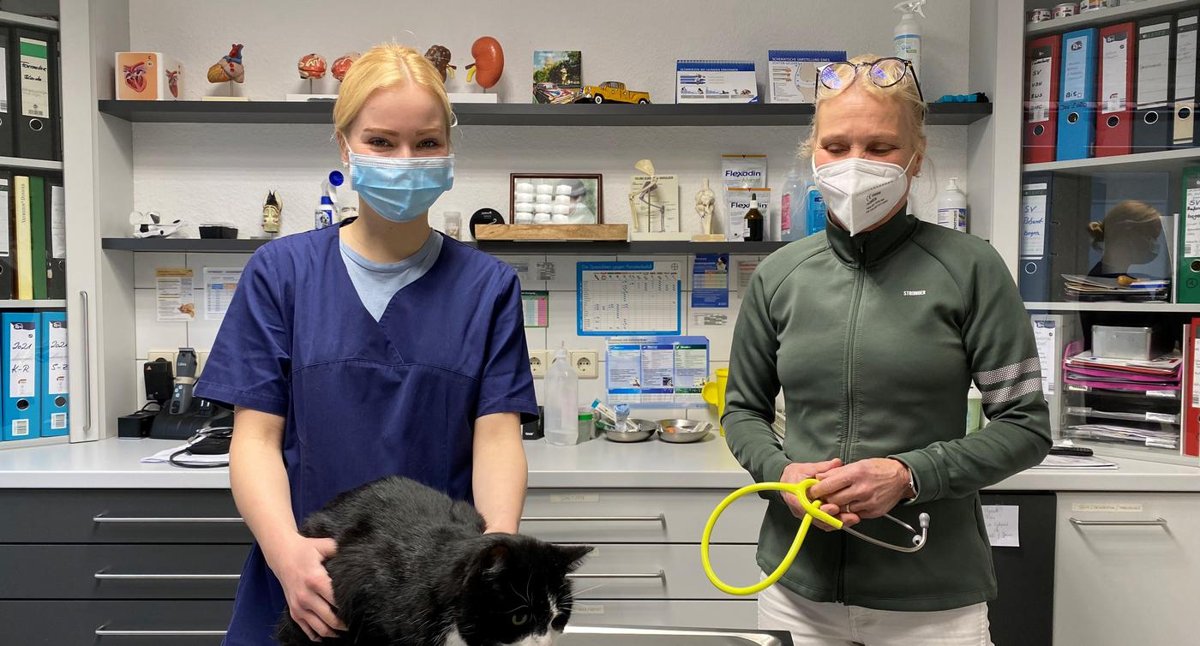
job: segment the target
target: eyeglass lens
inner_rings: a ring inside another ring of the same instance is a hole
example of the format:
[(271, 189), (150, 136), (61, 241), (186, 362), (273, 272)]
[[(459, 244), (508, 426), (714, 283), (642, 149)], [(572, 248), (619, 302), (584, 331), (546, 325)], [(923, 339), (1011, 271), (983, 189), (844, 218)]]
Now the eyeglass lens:
[[(870, 66), (867, 74), (873, 83), (880, 87), (889, 87), (896, 84), (902, 80), (907, 70), (907, 63), (901, 59), (885, 58), (874, 62)], [(829, 89), (836, 90), (844, 89), (852, 82), (860, 65), (846, 62), (839, 62), (830, 64), (823, 68), (819, 76), (820, 83)]]

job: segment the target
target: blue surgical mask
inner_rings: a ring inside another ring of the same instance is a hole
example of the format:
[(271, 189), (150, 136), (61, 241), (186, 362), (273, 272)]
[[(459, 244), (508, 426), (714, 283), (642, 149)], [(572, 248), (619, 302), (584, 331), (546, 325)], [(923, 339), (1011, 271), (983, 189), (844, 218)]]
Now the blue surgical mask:
[(351, 187), (368, 206), (382, 217), (390, 221), (400, 223), (412, 221), (425, 213), (442, 194), (453, 186), (454, 156), (396, 158), (349, 153)]

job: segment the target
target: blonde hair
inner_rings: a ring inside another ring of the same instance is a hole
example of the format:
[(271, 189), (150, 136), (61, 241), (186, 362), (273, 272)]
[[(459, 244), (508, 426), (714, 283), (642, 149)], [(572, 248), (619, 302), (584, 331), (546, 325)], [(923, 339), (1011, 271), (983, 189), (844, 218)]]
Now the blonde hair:
[[(811, 157), (818, 134), (819, 117), (823, 103), (828, 100), (840, 95), (851, 87), (856, 87), (877, 97), (883, 97), (895, 103), (901, 115), (905, 133), (911, 138), (915, 152), (923, 159), (926, 149), (927, 141), (924, 129), (927, 107), (922, 99), (915, 80), (915, 72), (910, 68), (901, 80), (894, 85), (884, 88), (878, 86), (865, 76), (869, 73), (869, 65), (856, 70), (856, 77), (852, 85), (839, 91), (830, 90), (818, 85), (814, 115), (808, 137), (801, 145), (800, 153), (801, 157)], [(881, 58), (869, 53), (851, 58), (848, 62), (856, 64), (869, 64)]]
[(1161, 229), (1161, 214), (1152, 206), (1144, 202), (1136, 200), (1124, 200), (1112, 208), (1105, 216), (1102, 222), (1089, 222), (1088, 231), (1096, 248), (1105, 241), (1106, 233), (1115, 233), (1119, 235), (1126, 235), (1130, 232), (1135, 231), (1142, 233), (1147, 237), (1154, 237)]
[(444, 106), (447, 140), (454, 120), (452, 106), (446, 93), (443, 81), (433, 64), (416, 50), (394, 43), (375, 45), (353, 63), (343, 79), (333, 111), (335, 132), (345, 137), (367, 100), (376, 90), (402, 86), (411, 83), (421, 86), (433, 94)]

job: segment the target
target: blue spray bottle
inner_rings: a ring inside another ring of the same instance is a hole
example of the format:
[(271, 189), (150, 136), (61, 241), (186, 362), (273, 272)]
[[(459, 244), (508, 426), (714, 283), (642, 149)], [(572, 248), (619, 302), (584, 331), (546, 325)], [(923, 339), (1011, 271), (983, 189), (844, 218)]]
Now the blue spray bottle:
[(321, 229), (337, 223), (337, 187), (344, 183), (344, 175), (339, 171), (335, 170), (330, 172), (327, 178), (322, 184), (321, 196), (314, 217), (314, 229)]

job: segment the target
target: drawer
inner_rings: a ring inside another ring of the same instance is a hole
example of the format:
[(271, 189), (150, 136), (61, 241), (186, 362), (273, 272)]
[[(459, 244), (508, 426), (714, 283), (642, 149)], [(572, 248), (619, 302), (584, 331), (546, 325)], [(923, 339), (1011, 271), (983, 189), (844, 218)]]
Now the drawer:
[[(724, 490), (537, 489), (528, 491), (520, 531), (545, 540), (557, 542), (618, 543), (632, 542), (699, 543), (706, 522), (713, 510), (729, 492)], [(725, 510), (713, 535), (714, 543), (757, 543), (759, 530), (767, 502), (753, 494), (742, 498)]]
[(745, 599), (735, 599), (722, 601), (686, 600), (594, 601), (582, 600), (575, 603), (569, 627), (574, 626), (619, 626), (751, 629), (757, 627), (757, 601)]
[(219, 646), (232, 612), (232, 601), (0, 601), (0, 623), (3, 627), (3, 643), (24, 646), (73, 646), (77, 645), (112, 646)]
[(5, 522), (0, 523), (0, 543), (232, 543), (249, 544), (253, 538), (241, 520), (228, 490), (0, 490), (0, 509), (5, 509)]
[(124, 545), (92, 544), (88, 545), (0, 545), (0, 572), (4, 573), (4, 585), (0, 587), (0, 599), (233, 599), (239, 574), (250, 549), (244, 545)]
[[(571, 577), (574, 582), (574, 592), (577, 599), (729, 599), (728, 595), (715, 588), (708, 580), (702, 569), (699, 545), (668, 544), (601, 544), (584, 560), (583, 564)], [(713, 545), (711, 551), (713, 567), (722, 579), (734, 585), (748, 585), (758, 581), (759, 569), (755, 561), (756, 547), (751, 545)]]

